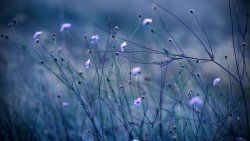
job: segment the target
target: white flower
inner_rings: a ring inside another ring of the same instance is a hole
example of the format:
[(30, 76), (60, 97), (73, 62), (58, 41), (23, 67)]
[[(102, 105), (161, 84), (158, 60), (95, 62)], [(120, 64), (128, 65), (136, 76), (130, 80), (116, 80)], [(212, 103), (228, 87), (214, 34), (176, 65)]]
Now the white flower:
[(60, 32), (62, 32), (67, 29), (71, 27), (71, 23), (65, 23), (61, 25)]
[(43, 35), (43, 31), (38, 31), (34, 33), (33, 38), (34, 39), (39, 38), (42, 33)]
[(91, 38), (91, 43), (93, 44), (97, 43), (97, 42), (99, 38), (99, 36), (97, 35), (93, 35)]
[(196, 96), (192, 98), (189, 102), (190, 105), (198, 106), (202, 104), (203, 103), (202, 99), (198, 96)]
[(214, 86), (220, 84), (218, 83), (222, 80), (219, 78), (217, 78), (213, 80), (213, 84)]
[(134, 105), (137, 106), (141, 106), (139, 105), (143, 102), (142, 101), (141, 97), (138, 98), (134, 100)]
[(91, 63), (90, 60), (91, 59), (88, 59), (85, 64), (86, 68), (88, 69), (89, 68)]
[(90, 59), (88, 59), (85, 64), (86, 68), (88, 69), (90, 66), (90, 62), (91, 64)]
[(69, 103), (67, 102), (62, 102), (62, 106), (64, 107), (68, 107), (69, 105)]
[(141, 73), (141, 68), (140, 67), (136, 67), (132, 69), (131, 73), (135, 76)]
[(127, 45), (127, 43), (125, 42), (123, 42), (120, 47), (121, 48), (121, 52), (124, 52), (125, 48)]
[(152, 19), (150, 18), (145, 18), (143, 21), (143, 25), (147, 25), (151, 23), (152, 23)]

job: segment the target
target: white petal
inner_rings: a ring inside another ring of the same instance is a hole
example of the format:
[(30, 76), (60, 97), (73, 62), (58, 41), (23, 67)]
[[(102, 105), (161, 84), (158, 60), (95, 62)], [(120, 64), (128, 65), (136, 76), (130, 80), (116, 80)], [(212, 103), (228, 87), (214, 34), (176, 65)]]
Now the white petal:
[(152, 19), (151, 18), (147, 18), (143, 20), (143, 25), (147, 25), (151, 23), (152, 23)]
[(125, 42), (123, 42), (120, 47), (121, 49), (121, 51), (122, 53), (127, 45), (127, 43)]
[(135, 76), (139, 74), (140, 74), (141, 70), (141, 68), (140, 67), (136, 67), (132, 69), (131, 73)]
[(140, 106), (140, 105), (142, 101), (141, 97), (138, 98), (134, 100), (134, 105), (136, 106)]
[(189, 102), (190, 105), (194, 105), (198, 106), (202, 104), (203, 103), (202, 99), (198, 96), (196, 96), (192, 98)]
[(86, 68), (88, 69), (90, 66), (90, 59), (88, 59), (85, 64)]
[(213, 84), (214, 86), (219, 84), (219, 83), (221, 79), (219, 78), (217, 78), (213, 80)]
[(69, 105), (69, 103), (67, 102), (63, 102), (62, 105), (64, 107), (68, 107)]
[(61, 25), (60, 32), (62, 32), (67, 29), (71, 27), (71, 23), (65, 23)]
[(93, 44), (97, 43), (98, 39), (99, 41), (99, 36), (97, 35), (93, 35), (91, 38), (91, 43)]
[(44, 31), (38, 31), (34, 33), (33, 38), (34, 39), (38, 38), (43, 32)]

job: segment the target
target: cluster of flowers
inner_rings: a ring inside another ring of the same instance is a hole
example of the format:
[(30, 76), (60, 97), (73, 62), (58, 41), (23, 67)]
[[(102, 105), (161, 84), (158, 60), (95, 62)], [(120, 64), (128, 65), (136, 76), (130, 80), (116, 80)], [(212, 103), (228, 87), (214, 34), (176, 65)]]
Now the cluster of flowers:
[[(200, 96), (195, 96), (194, 98), (193, 96), (189, 102), (189, 104), (194, 106), (198, 106), (203, 104), (203, 101)], [(72, 26), (71, 23), (63, 23), (60, 28), (60, 32), (63, 32), (70, 28)], [(131, 74), (134, 76), (139, 76), (137, 75), (141, 74), (141, 68), (139, 67), (135, 67), (131, 70)], [(91, 38), (90, 43), (92, 44), (96, 44), (98, 42), (99, 38), (100, 37), (96, 34), (94, 34)], [(36, 42), (38, 41), (40, 37), (43, 33), (43, 31), (38, 31), (34, 33), (33, 38)], [(137, 97), (139, 98), (135, 99), (133, 104), (138, 107), (141, 105), (142, 101), (142, 97)], [(120, 51), (123, 53), (128, 45), (125, 41), (121, 43), (120, 47)], [(152, 19), (150, 18), (145, 18), (142, 23), (142, 25), (148, 25), (152, 23)], [(89, 69), (91, 64), (91, 60), (89, 58), (85, 63), (86, 70), (87, 69)], [(213, 85), (215, 86), (219, 84), (221, 80), (220, 78), (217, 78), (213, 80)], [(63, 106), (66, 107), (70, 104), (67, 103), (63, 103)], [(191, 8), (190, 12), (193, 13), (193, 11)]]

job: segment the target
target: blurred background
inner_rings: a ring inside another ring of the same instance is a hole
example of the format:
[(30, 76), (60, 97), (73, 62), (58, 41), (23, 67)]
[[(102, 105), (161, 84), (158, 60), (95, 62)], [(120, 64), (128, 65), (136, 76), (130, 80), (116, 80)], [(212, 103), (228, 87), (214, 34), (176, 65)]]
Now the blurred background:
[[(54, 76), (26, 55), (11, 46), (21, 47), (23, 45), (31, 48), (47, 45), (50, 50), (62, 49), (72, 61), (72, 66), (77, 70), (81, 71), (86, 75), (92, 75), (85, 68), (85, 62), (89, 57), (87, 53), (88, 49), (83, 36), (90, 38), (93, 34), (98, 34), (100, 38), (98, 42), (100, 49), (104, 49), (109, 35), (97, 26), (108, 29), (110, 19), (110, 27), (112, 30), (118, 25), (118, 35), (127, 40), (132, 34), (138, 25), (141, 26), (131, 40), (136, 43), (153, 49), (162, 50), (160, 46), (171, 47), (168, 42), (170, 35), (164, 31), (160, 21), (152, 7), (154, 4), (148, 0), (70, 0), (24, 0), (20, 1), (14, 0), (2, 0), (0, 7), (0, 34), (4, 35), (0, 41), (0, 99), (1, 129), (7, 129), (6, 122), (17, 125), (17, 130), (21, 130), (23, 125), (29, 131), (34, 130), (33, 126), (47, 126), (42, 129), (47, 133), (54, 129), (49, 123), (52, 122), (61, 126), (57, 121), (52, 121), (57, 119), (61, 121), (63, 116), (57, 115), (52, 111), (60, 109), (60, 104), (56, 104), (64, 101), (69, 102), (72, 107), (65, 117), (72, 120), (68, 121), (68, 127), (71, 132), (71, 140), (83, 134), (81, 128), (84, 124), (80, 117), (84, 116), (84, 112), (76, 101), (73, 95), (69, 95), (66, 87), (61, 84)], [(172, 12), (197, 34), (208, 48), (208, 43), (202, 29), (197, 22), (193, 14), (190, 14), (190, 9), (193, 9), (200, 23), (204, 28), (210, 41), (215, 56), (215, 60), (226, 66), (224, 57), (228, 55), (228, 61), (233, 73), (235, 73), (234, 61), (232, 45), (231, 24), (228, 4), (228, 0), (155, 0), (155, 2)], [(200, 58), (209, 58), (201, 44), (193, 34), (182, 24), (177, 19), (157, 7), (157, 10), (169, 32), (182, 50), (184, 51), (185, 55)], [(233, 22), (237, 25), (234, 29), (235, 35), (235, 44), (239, 47), (243, 41), (248, 45), (246, 49), (246, 59), (249, 63), (249, 44), (250, 38), (248, 33), (245, 37), (245, 42), (237, 33), (244, 31), (245, 27), (249, 28), (249, 24), (246, 26), (246, 13), (250, 14), (250, 2), (247, 0), (233, 0), (232, 5)], [(228, 74), (217, 66), (211, 63), (195, 64), (196, 60), (191, 60), (197, 72), (201, 74), (205, 82), (212, 84), (213, 79), (217, 77), (222, 77), (222, 87), (227, 87), (228, 78)], [(140, 64), (133, 64), (142, 68), (144, 77), (155, 76), (152, 81), (156, 83), (160, 81), (160, 77), (158, 74), (159, 67)], [(141, 62), (150, 62), (164, 59), (164, 56), (157, 56), (153, 54), (142, 54), (135, 55), (135, 60)], [(36, 31), (43, 31), (44, 33), (41, 38), (43, 45), (37, 45), (32, 37)], [(71, 23), (72, 27), (65, 34), (58, 31), (63, 23)], [(149, 28), (142, 25), (142, 21), (139, 23), (139, 14), (142, 20), (151, 17), (153, 21)], [(51, 35), (56, 32), (57, 40), (57, 44), (51, 47)], [(181, 67), (177, 62), (168, 73), (173, 73)], [(132, 50), (139, 49), (130, 43), (127, 47)], [(12, 27), (7, 26), (14, 20), (18, 21), (16, 25)], [(124, 73), (128, 74), (131, 69), (124, 67)], [(151, 32), (152, 28), (157, 35), (157, 39)], [(47, 109), (52, 109), (44, 116), (42, 116)], [(117, 42), (118, 48), (122, 40)], [(8, 37), (10, 42), (3, 38)], [(249, 64), (246, 69), (249, 73)], [(62, 132), (55, 129), (57, 133)], [(58, 96), (62, 97), (58, 101)], [(42, 106), (45, 110), (40, 110)], [(47, 124), (40, 121), (48, 122)], [(171, 83), (170, 79), (167, 83)], [(1, 130), (2, 133), (6, 131)]]

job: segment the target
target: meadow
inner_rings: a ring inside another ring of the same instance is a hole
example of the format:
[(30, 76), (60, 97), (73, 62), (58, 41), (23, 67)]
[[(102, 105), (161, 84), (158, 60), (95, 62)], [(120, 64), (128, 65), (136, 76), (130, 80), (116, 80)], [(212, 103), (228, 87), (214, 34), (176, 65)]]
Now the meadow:
[(0, 87), (0, 141), (7, 141), (124, 141), (222, 141), (245, 141), (250, 140), (250, 73), (249, 61), (250, 57), (249, 45), (250, 37), (249, 31), (250, 2), (246, 0), (207, 0), (203, 2), (196, 0), (185, 1), (181, 0), (173, 1), (152, 0), (124, 1), (119, 0), (101, 1), (73, 0), (73, 2), (54, 0), (16, 2), (12, 0), (4, 3), (0, 17), (0, 74), (1, 78)]

